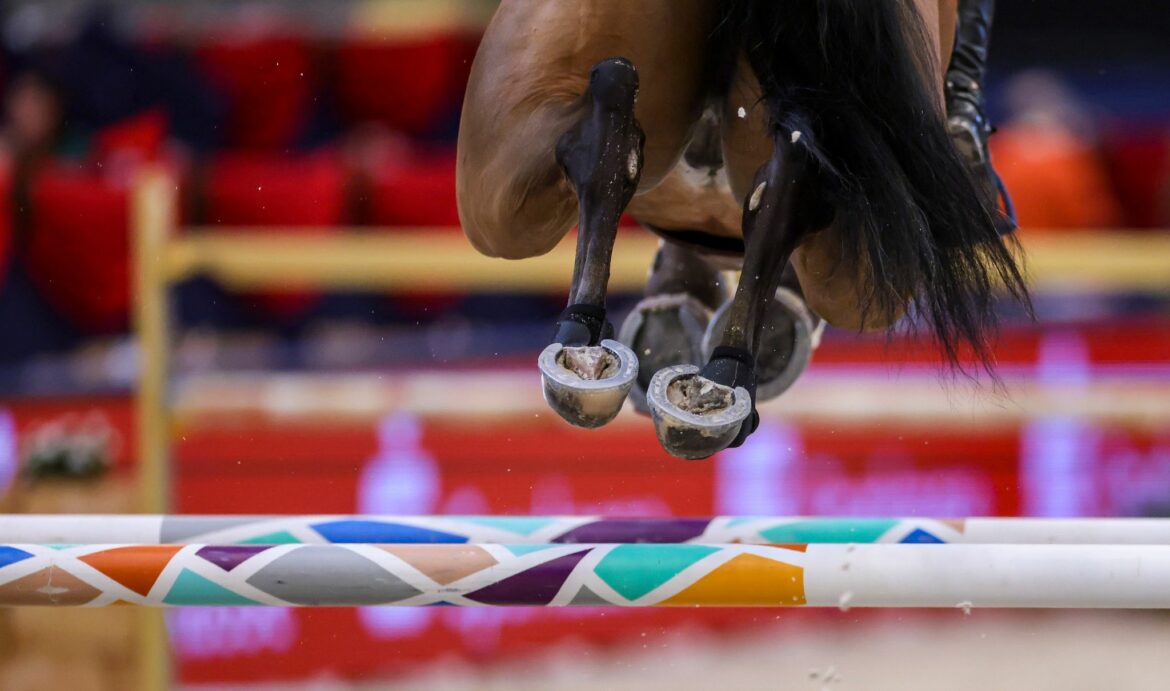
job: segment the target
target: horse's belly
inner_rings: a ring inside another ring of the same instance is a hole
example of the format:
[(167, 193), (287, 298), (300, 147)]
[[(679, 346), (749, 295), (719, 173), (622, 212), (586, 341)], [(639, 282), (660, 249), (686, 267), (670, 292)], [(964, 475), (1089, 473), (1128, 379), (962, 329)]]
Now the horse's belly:
[(627, 209), (635, 218), (663, 233), (703, 233), (720, 237), (742, 239), (740, 205), (732, 195), (724, 168), (719, 168), (712, 173), (709, 169), (695, 169), (681, 159), (662, 183), (650, 190), (635, 196)]

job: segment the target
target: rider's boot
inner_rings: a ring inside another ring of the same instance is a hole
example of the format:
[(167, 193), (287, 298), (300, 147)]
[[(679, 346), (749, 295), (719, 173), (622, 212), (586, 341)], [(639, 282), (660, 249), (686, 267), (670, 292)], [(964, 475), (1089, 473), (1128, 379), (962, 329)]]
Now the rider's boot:
[(987, 118), (984, 88), (995, 0), (959, 0), (958, 21), (955, 46), (945, 78), (945, 93), (948, 131), (985, 197), (990, 202), (997, 204), (1002, 201), (1003, 213), (997, 217), (997, 227), (1002, 235), (1015, 231), (1017, 224), (1014, 208), (1005, 186), (992, 165), (987, 139), (994, 131)]

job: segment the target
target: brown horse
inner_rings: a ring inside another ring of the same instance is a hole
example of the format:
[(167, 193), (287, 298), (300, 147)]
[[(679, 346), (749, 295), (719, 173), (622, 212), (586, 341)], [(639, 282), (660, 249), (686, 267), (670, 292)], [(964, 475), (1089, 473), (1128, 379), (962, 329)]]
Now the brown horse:
[[(957, 0), (503, 0), (484, 37), (472, 70), (459, 135), (458, 194), (462, 224), (474, 247), (491, 256), (520, 259), (548, 252), (577, 222), (579, 233), (569, 304), (539, 362), (549, 405), (572, 424), (596, 428), (614, 417), (634, 385), (651, 411), (662, 446), (679, 457), (700, 458), (743, 441), (757, 426), (756, 399), (778, 394), (799, 374), (816, 339), (819, 321), (855, 330), (887, 329), (906, 313), (929, 326), (944, 352), (953, 359), (964, 342), (989, 364), (987, 333), (994, 323), (991, 292), (997, 280), (1026, 300), (1020, 272), (996, 230), (996, 200), (972, 174), (949, 137), (943, 99), (944, 69), (955, 41)], [(604, 311), (609, 265), (619, 217), (626, 210), (664, 239), (643, 302), (622, 328), (624, 345), (615, 340)], [(742, 273), (733, 297), (728, 301), (717, 270), (732, 262)]]

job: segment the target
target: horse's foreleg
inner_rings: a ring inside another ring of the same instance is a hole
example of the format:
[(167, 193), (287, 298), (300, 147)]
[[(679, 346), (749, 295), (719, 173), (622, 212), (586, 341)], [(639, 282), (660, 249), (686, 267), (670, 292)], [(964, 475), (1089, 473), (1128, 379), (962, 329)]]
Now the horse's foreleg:
[(755, 411), (756, 363), (767, 308), (777, 293), (788, 261), (799, 243), (803, 229), (812, 225), (802, 204), (798, 204), (798, 192), (807, 192), (806, 180), (808, 163), (803, 146), (791, 141), (797, 137), (783, 133), (776, 138), (771, 158), (759, 169), (744, 207), (743, 220), (745, 251), (742, 276), (727, 314), (724, 331), (704, 368), (684, 365), (660, 370), (652, 380), (647, 395), (660, 442), (671, 454), (685, 458), (704, 458), (731, 445), (739, 445), (755, 428), (759, 419)]
[(638, 87), (638, 77), (632, 63), (616, 57), (597, 64), (592, 70), (581, 119), (558, 140), (557, 159), (577, 194), (579, 212), (579, 233), (568, 308), (559, 319), (553, 341), (539, 357), (546, 400), (561, 417), (579, 427), (599, 427), (617, 415), (638, 373), (637, 359), (629, 349), (612, 339), (613, 329), (606, 317), (605, 304), (612, 252), (620, 216), (636, 191), (642, 167), (643, 134), (633, 114)]

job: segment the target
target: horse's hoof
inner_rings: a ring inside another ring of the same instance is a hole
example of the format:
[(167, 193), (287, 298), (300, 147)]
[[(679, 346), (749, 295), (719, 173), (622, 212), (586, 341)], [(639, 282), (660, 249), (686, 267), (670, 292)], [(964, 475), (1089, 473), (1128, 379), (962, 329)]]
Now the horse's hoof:
[(735, 441), (744, 423), (752, 414), (752, 402), (749, 392), (743, 387), (732, 388), (718, 384), (701, 376), (699, 367), (692, 365), (679, 365), (660, 370), (653, 376), (646, 395), (660, 443), (669, 454), (686, 459), (704, 459), (726, 448)]
[(614, 340), (605, 339), (597, 346), (572, 347), (557, 343), (550, 344), (540, 355), (538, 362), (541, 371), (544, 397), (549, 406), (566, 421), (575, 426), (594, 429), (608, 423), (617, 415), (637, 376), (639, 363), (631, 350)]
[[(808, 366), (812, 353), (819, 344), (823, 322), (811, 314), (802, 297), (785, 287), (780, 287), (766, 314), (756, 361), (757, 401), (769, 400), (778, 396), (791, 387)], [(714, 313), (703, 339), (703, 350), (705, 357), (709, 357), (721, 340), (726, 329), (730, 305), (730, 300)]]
[(630, 393), (630, 399), (637, 411), (644, 414), (651, 414), (646, 400), (646, 392), (654, 373), (664, 368), (682, 364), (700, 365), (703, 361), (703, 339), (712, 311), (691, 295), (683, 293), (646, 297), (638, 303), (622, 323), (618, 339), (632, 350), (638, 359), (639, 371), (635, 386)]

